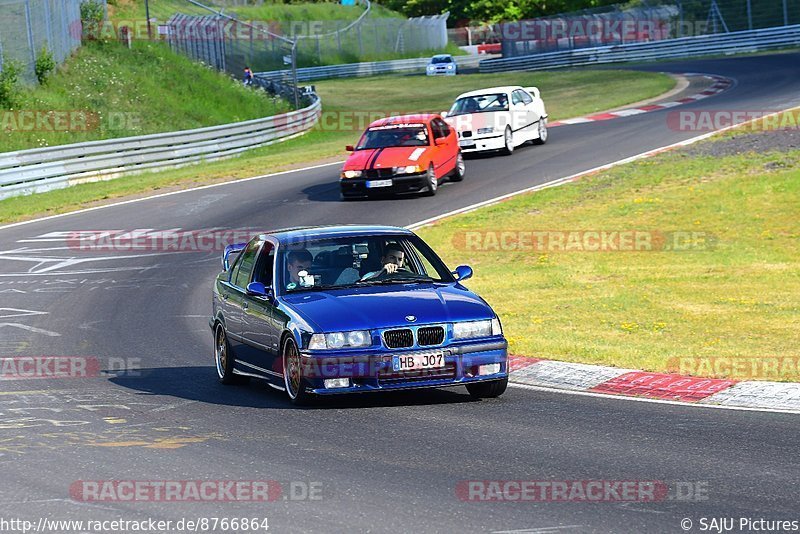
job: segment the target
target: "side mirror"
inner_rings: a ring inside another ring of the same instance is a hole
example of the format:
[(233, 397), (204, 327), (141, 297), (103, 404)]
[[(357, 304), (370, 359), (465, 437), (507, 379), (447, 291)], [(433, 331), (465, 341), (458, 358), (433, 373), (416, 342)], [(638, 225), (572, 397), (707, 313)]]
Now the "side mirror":
[(446, 118), (448, 115), (448, 111), (442, 111), (440, 114), (442, 118)]
[(273, 292), (271, 288), (267, 288), (263, 283), (259, 282), (252, 282), (247, 286), (246, 291), (248, 296), (263, 297), (270, 298), (273, 296)]
[(345, 150), (349, 152), (353, 152), (354, 150), (354, 146), (352, 145), (346, 145)]
[(468, 279), (472, 277), (473, 271), (471, 267), (466, 265), (459, 265), (453, 273), (457, 276), (457, 280), (460, 282)]
[(440, 138), (435, 138), (434, 143), (436, 146), (440, 146), (446, 144), (447, 140), (445, 137), (438, 137)]

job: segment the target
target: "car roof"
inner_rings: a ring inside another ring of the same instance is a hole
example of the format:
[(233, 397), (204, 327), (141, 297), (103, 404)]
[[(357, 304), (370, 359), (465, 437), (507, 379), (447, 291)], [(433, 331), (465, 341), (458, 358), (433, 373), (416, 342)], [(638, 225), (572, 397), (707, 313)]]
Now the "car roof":
[(271, 236), (278, 240), (281, 244), (296, 242), (298, 240), (313, 240), (326, 238), (339, 237), (379, 236), (384, 235), (413, 235), (413, 232), (407, 229), (399, 227), (380, 225), (333, 225), (329, 226), (310, 226), (286, 228), (265, 232), (261, 237)]
[(458, 96), (456, 100), (461, 98), (484, 95), (484, 94), (503, 93), (510, 93), (518, 89), (525, 89), (521, 86), (498, 86), (496, 87), (486, 88), (463, 93)]
[(437, 114), (425, 113), (402, 115), (382, 118), (375, 121), (370, 124), (369, 127), (384, 126), (392, 124), (413, 123), (427, 123), (434, 118), (440, 116)]
[(433, 58), (430, 59), (437, 58), (452, 58), (452, 55), (450, 54), (437, 54), (431, 57)]

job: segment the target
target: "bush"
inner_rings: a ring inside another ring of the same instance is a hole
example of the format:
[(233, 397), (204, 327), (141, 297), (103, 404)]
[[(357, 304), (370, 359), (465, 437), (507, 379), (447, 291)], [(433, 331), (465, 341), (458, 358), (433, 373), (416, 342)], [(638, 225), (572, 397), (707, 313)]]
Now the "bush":
[(34, 71), (37, 79), (40, 84), (45, 84), (48, 76), (55, 68), (56, 64), (52, 53), (45, 45), (42, 48), (36, 59)]
[(80, 11), (82, 27), (82, 35), (84, 39), (88, 39), (95, 38), (100, 35), (100, 32), (105, 15), (104, 5), (96, 0), (83, 0), (80, 5)]
[(14, 107), (18, 104), (20, 91), (18, 85), (19, 77), (22, 72), (23, 68), (22, 64), (14, 60), (4, 58), (2, 64), (2, 69), (0, 72), (0, 108), (6, 109), (10, 109)]

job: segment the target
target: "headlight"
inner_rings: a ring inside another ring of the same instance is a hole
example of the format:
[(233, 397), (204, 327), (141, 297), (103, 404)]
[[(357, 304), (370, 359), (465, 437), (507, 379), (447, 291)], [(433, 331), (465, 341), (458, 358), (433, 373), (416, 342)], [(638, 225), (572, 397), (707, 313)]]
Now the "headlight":
[(371, 339), (369, 331), (351, 331), (347, 332), (336, 332), (324, 334), (313, 334), (309, 342), (308, 349), (313, 350), (351, 348), (367, 347), (371, 345)]
[(341, 173), (341, 177), (344, 178), (356, 178), (361, 176), (363, 171), (359, 170), (346, 170)]
[(452, 64), (448, 64), (446, 68), (449, 70), (450, 70), (454, 69), (454, 65)]
[(431, 64), (430, 63), (427, 67), (427, 70), (431, 71), (435, 70), (435, 66)]
[[(494, 333), (495, 329), (493, 324), (495, 320), (483, 320), (479, 321), (474, 321), (454, 323), (453, 326), (453, 340), (486, 337), (494, 335), (500, 335)], [(497, 326), (499, 330), (499, 320)]]
[(493, 127), (488, 127), (484, 128), (478, 128), (477, 130), (477, 134), (486, 134), (491, 133), (494, 131)]
[(422, 168), (417, 165), (412, 166), (408, 166), (396, 167), (393, 169), (396, 174), (407, 174), (422, 173)]
[(495, 336), (499, 336), (503, 334), (502, 329), (501, 322), (500, 324), (499, 318), (495, 317), (492, 321), (492, 335)]

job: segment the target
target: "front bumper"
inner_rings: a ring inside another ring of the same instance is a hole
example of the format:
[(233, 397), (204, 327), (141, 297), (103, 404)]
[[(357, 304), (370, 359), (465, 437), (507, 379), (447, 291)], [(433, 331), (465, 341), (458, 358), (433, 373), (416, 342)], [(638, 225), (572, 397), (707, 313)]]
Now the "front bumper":
[[(387, 349), (375, 353), (350, 355), (328, 351), (319, 353), (301, 352), (301, 364), (307, 391), (315, 394), (324, 395), (419, 388), (456, 386), (476, 382), (497, 380), (507, 378), (509, 371), (506, 339), (465, 343), (427, 349), (403, 350), (392, 351)], [(445, 366), (441, 368), (416, 371), (396, 372), (392, 369), (392, 357), (439, 350), (444, 353)], [(324, 387), (324, 380), (333, 378), (350, 378), (350, 387), (329, 389)], [(500, 372), (490, 375), (478, 375), (479, 365), (500, 363)]]
[[(409, 194), (418, 193), (427, 190), (428, 186), (426, 173), (394, 175), (388, 177), (372, 178), (344, 178), (340, 179), (340, 188), (342, 196), (349, 198), (361, 198), (371, 196)], [(367, 182), (385, 181), (383, 180), (391, 180), (391, 185), (379, 187), (368, 187)]]
[[(505, 149), (505, 141), (503, 133), (499, 134), (489, 135), (482, 137), (459, 138), (459, 143), (462, 153), (471, 153), (487, 151), (493, 151)], [(471, 144), (467, 144), (468, 140), (472, 142)]]
[(426, 76), (455, 76), (457, 73), (457, 69), (449, 69), (451, 70), (443, 69), (438, 69), (434, 70), (426, 69)]

